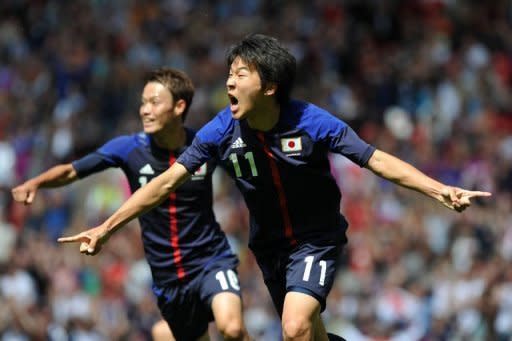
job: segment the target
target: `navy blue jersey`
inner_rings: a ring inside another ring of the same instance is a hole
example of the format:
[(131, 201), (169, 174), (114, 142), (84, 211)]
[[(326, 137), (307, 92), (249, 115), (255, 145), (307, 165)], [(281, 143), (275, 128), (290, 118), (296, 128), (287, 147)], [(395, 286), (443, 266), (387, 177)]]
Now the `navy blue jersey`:
[[(154, 282), (160, 287), (179, 280), (183, 280), (198, 273), (209, 263), (231, 251), (225, 235), (216, 221), (212, 208), (212, 174), (216, 162), (212, 160), (200, 165), (190, 179), (158, 206), (139, 217), (143, 244), (147, 260), (151, 268)], [(149, 136), (143, 133), (114, 138), (105, 144), (96, 151), (72, 163), (80, 178), (110, 167), (120, 167), (127, 176), (132, 193), (170, 167), (185, 148), (177, 151), (171, 151), (157, 147)], [(191, 144), (195, 133), (187, 129), (187, 146)]]
[(245, 120), (234, 120), (229, 108), (225, 109), (199, 131), (191, 146), (177, 160), (191, 173), (208, 159), (219, 159), (233, 178), (244, 197), (250, 212), (250, 248), (259, 253), (314, 240), (339, 241), (344, 239), (347, 222), (340, 213), (340, 204), (341, 194), (335, 181), (330, 172), (328, 152), (340, 153), (359, 165), (364, 167), (376, 148), (361, 140), (347, 124), (324, 110), (312, 104), (293, 100), (281, 112), (279, 120), (274, 128), (266, 132), (261, 132), (250, 128)]

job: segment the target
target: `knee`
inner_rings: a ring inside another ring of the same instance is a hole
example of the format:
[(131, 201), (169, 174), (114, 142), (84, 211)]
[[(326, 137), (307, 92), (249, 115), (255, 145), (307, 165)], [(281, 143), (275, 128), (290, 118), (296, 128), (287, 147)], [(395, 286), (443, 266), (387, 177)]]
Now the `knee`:
[(236, 319), (232, 319), (228, 321), (219, 325), (218, 324), (218, 329), (224, 339), (229, 340), (243, 340), (244, 336), (244, 329), (243, 325), (241, 321)]
[(291, 340), (302, 339), (307, 338), (312, 336), (312, 326), (311, 322), (307, 319), (299, 318), (289, 318), (283, 319), (282, 326), (283, 336), (284, 340)]

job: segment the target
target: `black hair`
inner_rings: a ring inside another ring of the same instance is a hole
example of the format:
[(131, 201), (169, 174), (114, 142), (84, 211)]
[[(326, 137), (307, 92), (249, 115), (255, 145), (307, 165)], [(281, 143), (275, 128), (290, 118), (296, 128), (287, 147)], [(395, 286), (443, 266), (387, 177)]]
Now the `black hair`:
[(280, 105), (284, 105), (289, 101), (291, 92), (295, 81), (296, 69), (296, 59), (276, 38), (260, 34), (251, 34), (230, 48), (227, 54), (227, 64), (229, 68), (234, 60), (238, 57), (249, 66), (256, 69), (260, 77), (264, 89), (268, 83), (273, 83), (277, 85), (276, 98)]

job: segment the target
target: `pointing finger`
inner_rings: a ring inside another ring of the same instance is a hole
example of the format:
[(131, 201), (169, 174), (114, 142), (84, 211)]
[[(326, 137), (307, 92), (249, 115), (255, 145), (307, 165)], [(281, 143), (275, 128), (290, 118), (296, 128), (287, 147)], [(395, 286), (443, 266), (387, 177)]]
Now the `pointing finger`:
[(61, 237), (56, 240), (60, 243), (70, 243), (74, 242), (83, 241), (85, 242), (88, 241), (88, 238), (80, 234), (78, 235), (77, 235), (66, 237)]
[(493, 194), (489, 192), (477, 191), (466, 191), (465, 195), (466, 194), (468, 198), (479, 197), (488, 197), (492, 195)]

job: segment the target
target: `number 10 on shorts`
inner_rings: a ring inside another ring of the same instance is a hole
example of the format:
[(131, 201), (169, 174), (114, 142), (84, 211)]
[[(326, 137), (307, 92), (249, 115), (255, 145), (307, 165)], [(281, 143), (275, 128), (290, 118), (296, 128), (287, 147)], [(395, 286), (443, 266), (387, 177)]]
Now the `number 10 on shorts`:
[(234, 290), (238, 291), (241, 289), (240, 288), (238, 280), (236, 273), (232, 270), (230, 269), (226, 271), (218, 271), (215, 276), (215, 277), (219, 283), (223, 291), (224, 290), (228, 290), (230, 286)]
[[(306, 264), (303, 277), (303, 281), (308, 282), (310, 279), (311, 271), (314, 264), (314, 256), (308, 256), (303, 260)], [(326, 274), (327, 264), (325, 260), (321, 260), (318, 262), (318, 266), (320, 266), (320, 272), (319, 285), (324, 286), (325, 278)]]

